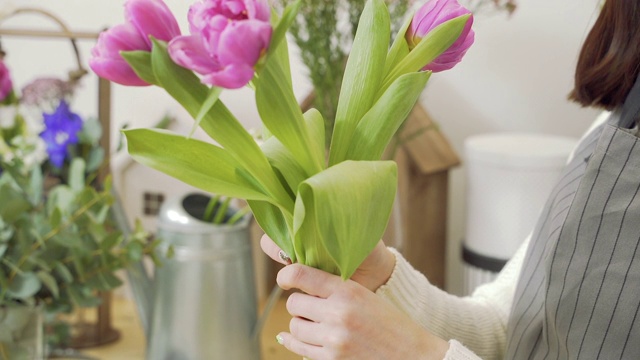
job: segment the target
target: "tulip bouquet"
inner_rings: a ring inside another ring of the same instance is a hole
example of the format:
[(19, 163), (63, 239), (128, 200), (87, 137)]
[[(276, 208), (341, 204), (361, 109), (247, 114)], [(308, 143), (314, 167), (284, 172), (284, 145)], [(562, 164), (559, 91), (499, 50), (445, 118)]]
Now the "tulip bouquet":
[[(189, 12), (190, 35), (181, 35), (175, 17), (161, 0), (128, 0), (125, 6), (126, 21), (101, 34), (90, 62), (92, 69), (100, 76), (125, 85), (154, 85), (162, 87), (192, 115), (195, 121), (217, 144), (208, 143), (163, 130), (135, 129), (125, 131), (130, 154), (138, 161), (206, 191), (247, 200), (258, 223), (269, 236), (295, 261), (349, 278), (378, 242), (387, 224), (396, 191), (397, 171), (394, 161), (380, 161), (383, 151), (418, 99), (432, 72), (445, 70), (457, 64), (473, 41), (472, 15), (454, 0), (431, 0), (406, 21), (390, 46), (390, 19), (384, 0), (368, 0), (362, 13), (344, 74), (329, 153), (325, 152), (323, 117), (315, 108), (303, 113), (294, 96), (285, 34), (295, 18), (300, 1), (291, 2), (278, 16), (273, 13), (265, 0), (202, 0), (192, 5)], [(260, 146), (219, 98), (220, 91), (244, 86), (254, 88), (256, 104), (267, 135)]]

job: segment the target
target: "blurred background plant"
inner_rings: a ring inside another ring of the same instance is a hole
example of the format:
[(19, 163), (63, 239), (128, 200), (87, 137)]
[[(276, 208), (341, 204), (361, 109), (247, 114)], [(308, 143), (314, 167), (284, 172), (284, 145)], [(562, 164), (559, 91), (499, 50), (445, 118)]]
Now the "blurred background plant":
[[(127, 238), (115, 225), (112, 212), (114, 199), (109, 178), (99, 179), (98, 173), (106, 164), (104, 160), (105, 150), (98, 144), (103, 131), (97, 119), (85, 119), (71, 110), (71, 103), (77, 82), (50, 78), (38, 78), (23, 88), (20, 96), (14, 91), (9, 70), (0, 56), (0, 203), (0, 330), (0, 356), (20, 352), (15, 343), (25, 320), (18, 316), (5, 316), (7, 309), (19, 307), (34, 307), (43, 309), (49, 319), (60, 313), (67, 313), (81, 307), (94, 307), (100, 304), (100, 292), (112, 290), (122, 284), (115, 272), (148, 255), (155, 261), (154, 249), (158, 243), (147, 241), (148, 235), (140, 226)], [(9, 355), (4, 358), (19, 358)]]
[[(366, 1), (362, 0), (339, 0), (335, 1), (317, 0), (304, 0), (301, 5), (298, 15), (289, 32), (299, 49), (301, 58), (308, 71), (308, 75), (313, 85), (313, 93), (303, 102), (303, 107), (313, 107), (319, 110), (325, 119), (326, 144), (328, 145), (331, 137), (343, 74), (344, 68), (357, 27), (357, 23)], [(512, 15), (516, 8), (516, 0), (462, 0), (460, 3), (475, 13), (480, 12), (505, 12)], [(406, 0), (386, 0), (390, 14), (393, 38), (415, 3), (422, 5), (424, 1)], [(280, 11), (290, 2), (286, 0), (271, 0)]]

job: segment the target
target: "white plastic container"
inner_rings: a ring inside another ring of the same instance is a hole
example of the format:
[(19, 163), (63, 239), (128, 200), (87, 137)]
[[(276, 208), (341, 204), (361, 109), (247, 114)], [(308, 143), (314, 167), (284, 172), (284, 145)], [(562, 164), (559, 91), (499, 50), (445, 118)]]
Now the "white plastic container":
[(469, 137), (464, 144), (464, 154), (467, 171), (467, 222), (463, 253), (465, 262), (469, 265), (482, 270), (483, 276), (479, 277), (466, 273), (468, 291), (480, 284), (469, 283), (469, 278), (477, 278), (484, 282), (492, 280), (485, 275), (487, 271), (494, 273), (512, 256), (532, 229), (543, 206), (570, 154), (577, 142), (575, 138), (536, 134), (514, 133), (492, 133)]

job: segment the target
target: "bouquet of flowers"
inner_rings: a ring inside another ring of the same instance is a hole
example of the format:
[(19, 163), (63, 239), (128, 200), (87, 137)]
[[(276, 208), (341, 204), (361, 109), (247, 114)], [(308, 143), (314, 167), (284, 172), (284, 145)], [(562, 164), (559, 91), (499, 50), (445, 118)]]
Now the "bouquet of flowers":
[(51, 78), (41, 78), (24, 87), (21, 98), (15, 93), (9, 71), (4, 62), (0, 59), (0, 178), (0, 330), (0, 357), (19, 358), (21, 349), (15, 345), (27, 321), (10, 310), (19, 308), (32, 307), (40, 308), (49, 314), (70, 311), (76, 307), (92, 307), (100, 304), (99, 291), (111, 290), (121, 284), (114, 272), (153, 251), (154, 244), (148, 244), (145, 233), (139, 229), (127, 239), (114, 225), (110, 213), (113, 200), (108, 179), (100, 188), (96, 181), (97, 172), (103, 164), (104, 151), (99, 145), (101, 130), (97, 120), (84, 120), (70, 109), (70, 105), (75, 83)]
[[(369, 0), (364, 7), (345, 69), (329, 153), (325, 153), (323, 117), (315, 108), (303, 113), (294, 96), (285, 34), (295, 18), (300, 2), (291, 2), (280, 15), (274, 15), (265, 0), (201, 0), (192, 5), (189, 12), (190, 35), (182, 35), (174, 16), (161, 0), (129, 0), (125, 6), (125, 22), (101, 33), (89, 65), (100, 76), (125, 85), (154, 85), (162, 87), (187, 110), (217, 145), (162, 130), (134, 129), (125, 131), (130, 154), (138, 161), (206, 191), (247, 200), (258, 223), (269, 236), (295, 261), (349, 278), (378, 242), (387, 224), (396, 191), (397, 174), (395, 162), (380, 160), (383, 151), (418, 99), (432, 72), (446, 70), (458, 63), (473, 41), (472, 15), (454, 0), (431, 0), (406, 20), (390, 46), (390, 18), (384, 0)], [(255, 100), (266, 134), (264, 143), (260, 147), (219, 98), (221, 90), (248, 86), (255, 90)]]

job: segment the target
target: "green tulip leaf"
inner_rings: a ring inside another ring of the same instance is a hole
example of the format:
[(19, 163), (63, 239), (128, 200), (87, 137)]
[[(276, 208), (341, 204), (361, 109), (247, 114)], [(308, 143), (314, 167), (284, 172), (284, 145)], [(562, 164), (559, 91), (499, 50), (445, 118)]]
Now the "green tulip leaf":
[(152, 69), (151, 62), (151, 53), (147, 51), (124, 51), (119, 53), (131, 67), (138, 77), (150, 84), (158, 85), (158, 82)]
[(207, 192), (223, 194), (232, 197), (260, 200), (269, 200), (268, 196), (263, 193), (258, 186), (249, 179), (242, 170), (242, 166), (224, 149), (208, 143), (178, 135), (165, 130), (153, 129), (124, 130), (128, 145), (128, 150), (132, 157), (139, 162)]
[(255, 201), (249, 200), (248, 203), (256, 220), (256, 221), (265, 232), (283, 251), (289, 255), (292, 261), (296, 261), (296, 258), (289, 230), (292, 218), (287, 219), (286, 215), (277, 207), (265, 201)]
[(271, 134), (277, 138), (293, 155), (305, 171), (306, 175), (310, 176), (321, 171), (324, 167), (324, 151), (318, 151), (316, 147), (309, 148), (309, 144), (313, 143), (311, 132), (306, 123), (302, 112), (293, 92), (291, 84), (287, 79), (286, 73), (278, 60), (281, 58), (272, 56), (268, 60), (260, 74), (256, 89), (256, 102), (261, 119)]
[[(288, 185), (292, 196), (296, 193), (298, 185), (307, 178), (304, 170), (299, 164), (289, 150), (274, 136), (265, 141), (261, 147), (272, 165), (282, 176)], [(311, 134), (312, 142), (308, 145), (319, 152), (324, 151), (324, 121), (321, 114), (315, 109), (310, 109), (304, 115), (305, 121)]]
[(389, 218), (397, 186), (397, 167), (393, 161), (352, 161), (348, 160), (332, 167), (308, 179), (300, 185), (294, 216), (294, 246), (299, 261), (305, 264), (338, 274), (344, 279), (350, 278), (362, 262), (370, 253), (382, 236)]
[(271, 137), (262, 144), (261, 148), (269, 160), (270, 163), (277, 173), (287, 185), (287, 190), (291, 197), (294, 198), (298, 185), (306, 179), (305, 171), (299, 164), (289, 150), (275, 137)]
[(363, 118), (358, 125), (347, 153), (347, 158), (354, 160), (379, 160), (391, 140), (413, 108), (429, 79), (432, 72), (414, 72), (416, 73), (405, 74), (396, 80)]
[(198, 127), (199, 127), (202, 120), (209, 112), (218, 100), (221, 93), (223, 89), (215, 86), (210, 89), (207, 97), (201, 108), (196, 116), (194, 124), (190, 133), (188, 137), (192, 137)]
[(413, 20), (414, 15), (413, 13), (408, 15), (405, 21), (402, 26), (399, 30), (389, 51), (385, 63), (385, 70), (384, 72), (385, 76), (405, 57), (409, 54), (409, 47), (405, 37), (407, 31)]
[(288, 46), (285, 38), (288, 30), (295, 19), (301, 5), (301, 0), (297, 0), (286, 6), (280, 19), (274, 12), (273, 21), (276, 23), (272, 33), (271, 42), (265, 59), (268, 59), (272, 56), (278, 57), (277, 61), (281, 64), (285, 78), (291, 87), (292, 81), (289, 60)]
[(367, 113), (376, 100), (376, 94), (384, 75), (384, 70), (390, 35), (390, 22), (389, 13), (383, 0), (368, 0), (360, 18), (352, 49), (347, 62), (336, 114), (334, 131), (331, 143), (329, 166), (333, 165), (345, 160), (345, 155), (356, 127), (363, 115)]
[(418, 71), (431, 62), (448, 49), (460, 36), (471, 15), (467, 14), (458, 17), (445, 22), (441, 24), (428, 33), (418, 44), (415, 48), (410, 51), (386, 76), (379, 90), (380, 95), (401, 75)]
[[(268, 161), (253, 138), (221, 101), (216, 101), (201, 121), (200, 126), (208, 135), (225, 149), (230, 155), (236, 159), (257, 182), (261, 182), (260, 187), (264, 188), (281, 207), (293, 209), (293, 203), (286, 191), (279, 182)], [(208, 87), (202, 84), (197, 76), (191, 71), (176, 65), (170, 57), (167, 51), (166, 43), (153, 39), (152, 64), (155, 75), (160, 85), (177, 101), (187, 110), (192, 117), (197, 118), (199, 113), (210, 94)]]

